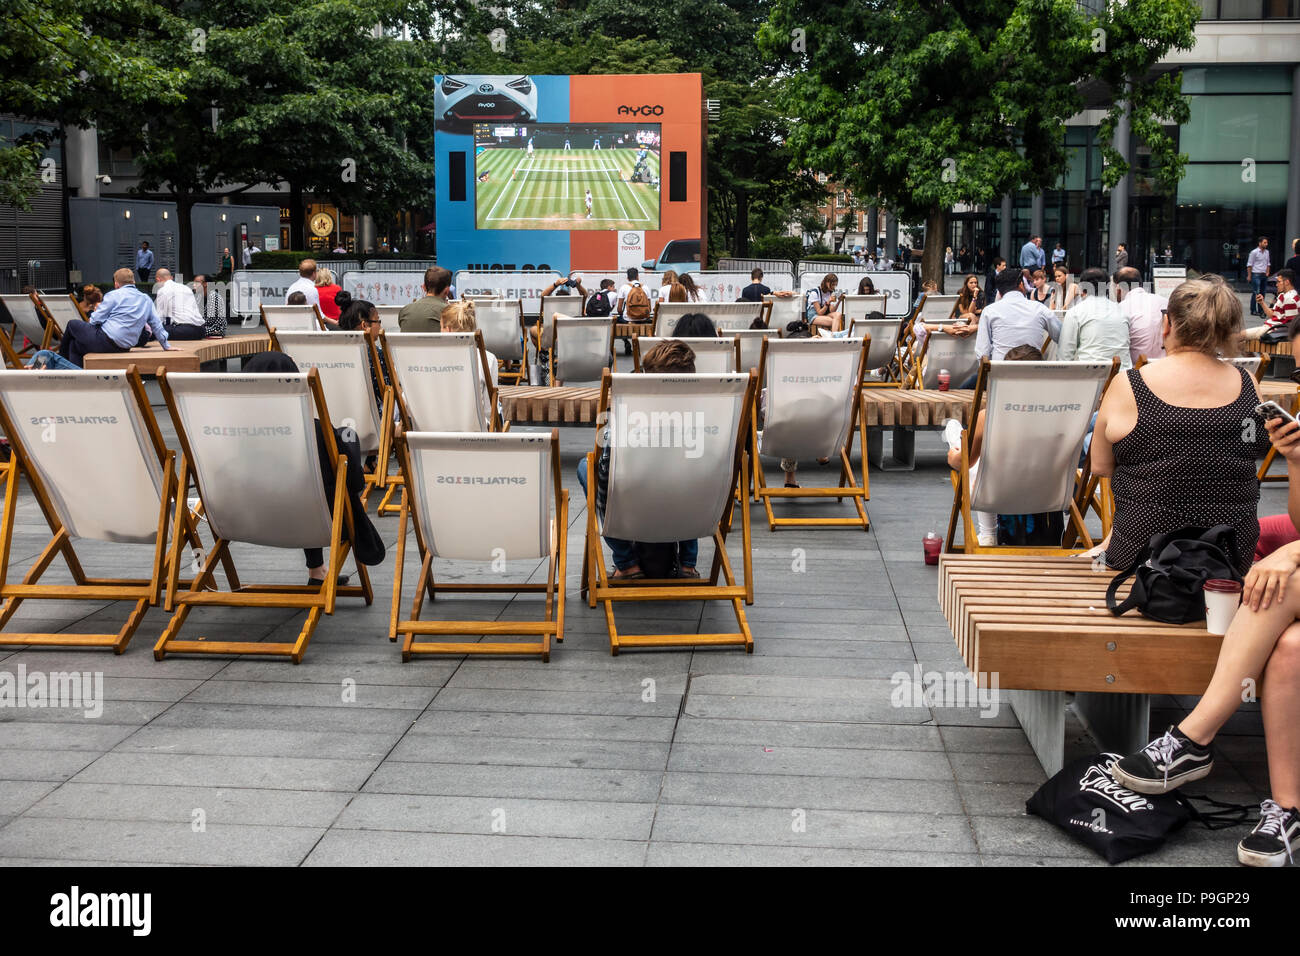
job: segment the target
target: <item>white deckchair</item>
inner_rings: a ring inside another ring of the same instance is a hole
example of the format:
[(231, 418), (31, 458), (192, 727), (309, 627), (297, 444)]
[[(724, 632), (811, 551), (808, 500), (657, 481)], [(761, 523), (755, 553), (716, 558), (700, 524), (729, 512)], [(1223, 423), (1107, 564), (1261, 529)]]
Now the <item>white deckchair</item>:
[[(397, 406), (405, 431), (478, 432), (504, 430), (498, 414), (497, 389), (493, 385), (481, 331), (470, 333), (401, 333), (383, 336), (383, 356), (388, 363)], [(405, 475), (393, 475), (377, 510), (380, 515), (397, 513), (398, 505), (391, 500), (404, 483)]]
[(912, 378), (909, 387), (933, 390), (938, 388), (938, 377), (941, 370), (946, 369), (950, 372), (950, 387), (955, 388), (968, 379), (978, 371), (980, 359), (975, 351), (976, 335), (956, 336), (944, 333), (941, 325), (928, 325), (929, 332), (912, 368)]
[[(171, 571), (167, 585), (166, 608), (175, 612), (154, 648), (156, 660), (169, 653), (286, 656), (299, 664), (322, 614), (333, 614), (337, 596), (363, 597), (368, 606), (374, 597), (365, 565), (355, 563), (360, 585), (337, 584), (354, 532), (352, 505), (346, 489), (346, 457), (338, 452), (319, 374), (315, 369), (296, 374), (167, 373), (159, 369), (158, 379), (182, 449), (180, 489), (193, 480), (203, 504), (205, 517), (216, 540), (199, 573), (188, 589), (182, 590), (178, 575), (179, 534), (173, 534)], [(326, 578), (320, 586), (281, 584), (243, 585), (228, 566), (231, 591), (204, 590), (212, 582), (215, 563), (230, 554), (230, 545), (235, 542), (282, 549), (329, 548)], [(309, 614), (294, 642), (179, 640), (179, 632), (194, 606), (304, 608)], [(335, 475), (334, 487), (327, 492), (323, 487), (316, 419)]]
[[(843, 296), (841, 300), (841, 308), (844, 322), (846, 327), (850, 326), (854, 320), (863, 321), (874, 312), (878, 312), (883, 315), (887, 315), (887, 295), (878, 292), (878, 294), (850, 295)], [(895, 317), (895, 325), (899, 324)], [(852, 332), (849, 337), (854, 337)]]
[(260, 306), (263, 325), (268, 329), (283, 330), (321, 331), (325, 328), (318, 305), (264, 305)]
[(954, 295), (941, 295), (932, 293), (926, 295), (922, 302), (917, 318), (918, 317), (928, 325), (951, 321), (953, 310), (960, 296)]
[(779, 332), (785, 329), (789, 323), (796, 321), (804, 316), (804, 297), (796, 294), (791, 296), (763, 296), (764, 302), (767, 306), (766, 315), (766, 323), (768, 327)]
[(598, 382), (604, 370), (610, 367), (613, 360), (612, 349), (613, 322), (607, 317), (581, 318), (558, 316), (554, 319), (553, 347), (550, 352), (550, 385), (561, 386), (568, 382)]
[(521, 301), (484, 297), (474, 305), (477, 328), (482, 331), (486, 350), (494, 355), (501, 364), (499, 378), (512, 377), (516, 384), (520, 383), (525, 373), (525, 327)]
[(762, 303), (752, 302), (732, 302), (724, 303), (702, 302), (659, 302), (655, 316), (655, 337), (671, 338), (678, 321), (685, 314), (697, 313), (707, 315), (718, 330), (748, 329), (755, 319), (760, 317), (763, 311)]
[[(1, 629), (25, 600), (133, 601), (136, 605), (117, 634), (63, 633), (0, 633), (0, 644), (108, 647), (122, 653), (150, 606), (158, 605), (164, 584), (169, 508), (179, 494), (173, 454), (166, 449), (140, 377), (133, 366), (124, 371), (0, 372), (0, 423), (14, 453), (0, 468), (5, 480), (3, 524), (0, 528), (0, 596), (7, 600), (0, 614)], [(12, 548), (20, 466), (53, 535), (20, 584), (10, 583), (7, 576)], [(76, 552), (76, 539), (152, 545), (149, 579), (88, 577)], [(181, 494), (173, 560), (178, 560), (181, 540), (196, 548), (201, 546)], [(61, 553), (72, 573), (72, 584), (39, 584), (39, 579)]]
[[(318, 369), (327, 404), (335, 418), (333, 426), (352, 429), (363, 454), (375, 456), (377, 465), (374, 471), (365, 475), (366, 487), (360, 498), (364, 505), (372, 489), (387, 485), (387, 464), (391, 446), (395, 399), (391, 387), (383, 383), (381, 362), (373, 342), (364, 331), (329, 332), (293, 331), (271, 331), (273, 348), (290, 356), (302, 372), (312, 368)], [(376, 392), (381, 396), (382, 406), (376, 404)]]
[(47, 320), (47, 328), (52, 321), (52, 340), (60, 339), (69, 322), (80, 320), (87, 321), (88, 317), (74, 294), (58, 295), (37, 295), (40, 306), (43, 310)]
[[(606, 374), (602, 381), (600, 415), (610, 424), (607, 437), (598, 433), (596, 450), (587, 457), (587, 524), (582, 589), (591, 607), (603, 601), (612, 654), (624, 647), (719, 645), (742, 645), (752, 653), (753, 639), (742, 606), (754, 600), (748, 507), (742, 510), (744, 584), (738, 584), (725, 546), (737, 481), (747, 481), (748, 457), (743, 449), (755, 384), (753, 374)], [(608, 576), (600, 534), (642, 542), (671, 542), (706, 537), (714, 539), (715, 552), (709, 577), (619, 580)], [(687, 601), (730, 600), (738, 626), (732, 633), (629, 635), (618, 633), (612, 606), (614, 601)], [(604, 440), (609, 444), (609, 475), (604, 515), (597, 515), (597, 461)]]
[[(568, 491), (561, 488), (558, 433), (479, 434), (407, 432), (397, 441), (411, 493), (402, 499), (389, 638), (404, 635), (403, 661), (417, 654), (537, 655), (548, 661), (551, 637), (563, 642), (568, 512)], [(445, 592), (545, 592), (545, 619), (537, 622), (490, 620), (420, 621), (425, 593), (433, 602), (439, 589)], [(547, 559), (547, 583), (434, 583), (432, 558), (477, 561)], [(410, 616), (400, 620), (408, 514), (413, 516), (420, 568)], [(475, 635), (536, 635), (535, 642), (417, 642), (419, 635)]]
[(376, 308), (381, 324), (382, 331), (389, 334), (401, 332), (398, 316), (403, 306), (391, 305), (377, 305)]
[[(859, 409), (863, 363), (869, 343), (863, 339), (812, 339), (765, 339), (759, 379), (762, 420), (757, 452), (761, 455), (795, 459), (820, 459), (838, 455), (841, 465), (838, 487), (768, 487), (760, 464), (755, 467), (755, 492), (764, 503), (771, 531), (780, 526), (857, 526), (869, 531), (869, 520), (863, 504), (870, 496), (865, 463), (866, 435)], [(851, 499), (858, 517), (777, 518), (772, 507), (773, 498)], [(860, 431), (864, 462), (861, 486), (856, 482), (851, 460), (853, 437)]]
[(35, 294), (31, 293), (26, 295), (8, 294), (0, 296), (13, 321), (15, 332), (13, 337), (15, 349), (20, 355), (28, 351), (28, 348), (18, 348), (18, 338), (21, 334), (33, 344), (29, 348), (34, 350), (49, 348), (55, 330), (45, 322), (44, 313)]
[(541, 297), (541, 305), (540, 320), (534, 328), (534, 345), (544, 352), (552, 347), (554, 334), (554, 319), (557, 314), (576, 318), (582, 317), (584, 304), (582, 296), (572, 295), (550, 295)]
[(691, 348), (695, 355), (695, 373), (721, 374), (740, 371), (739, 337), (734, 334), (724, 338), (710, 338), (688, 337), (671, 339), (645, 336), (637, 336), (633, 341), (634, 372), (642, 371), (642, 358), (654, 347), (667, 341), (679, 341)]
[(738, 339), (740, 352), (738, 370), (742, 372), (758, 369), (761, 358), (762, 342), (769, 337), (779, 337), (779, 330), (775, 327), (765, 329), (737, 330), (729, 333)]
[(848, 337), (869, 339), (869, 347), (864, 363), (864, 375), (873, 369), (885, 368), (885, 380), (864, 379), (864, 387), (901, 387), (903, 383), (902, 373), (906, 366), (906, 350), (899, 342), (900, 322), (897, 318), (873, 319), (855, 318), (848, 321)]
[[(1118, 367), (1118, 358), (1108, 362), (1060, 361), (982, 361), (967, 428), (962, 431), (962, 465), (952, 476), (954, 500), (946, 543), (947, 550), (954, 550), (957, 518), (960, 511), (964, 538), (961, 550), (967, 553), (1070, 554), (1074, 549), (1062, 547), (980, 546), (973, 521), (973, 511), (1001, 514), (1033, 514), (1068, 511), (1073, 532), (1083, 539), (1089, 549), (1093, 544), (1077, 504), (1080, 487), (1088, 486), (1087, 468), (1081, 475), (1078, 464), (1085, 436), (1106, 386)], [(971, 434), (982, 408), (986, 414), (975, 486), (971, 488), (969, 458)]]

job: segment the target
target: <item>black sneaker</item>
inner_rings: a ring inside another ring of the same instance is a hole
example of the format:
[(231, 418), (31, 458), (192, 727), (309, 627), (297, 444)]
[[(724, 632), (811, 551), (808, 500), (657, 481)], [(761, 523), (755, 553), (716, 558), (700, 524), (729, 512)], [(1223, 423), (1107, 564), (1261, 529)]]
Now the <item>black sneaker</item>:
[(1237, 852), (1239, 861), (1244, 865), (1260, 867), (1282, 867), (1294, 861), (1292, 846), (1300, 847), (1300, 810), (1293, 808), (1286, 810), (1272, 800), (1265, 800), (1261, 805), (1261, 819), (1249, 835), (1239, 842)]
[(1122, 785), (1136, 792), (1150, 794), (1162, 794), (1209, 775), (1213, 766), (1213, 756), (1209, 747), (1197, 744), (1172, 725), (1163, 736), (1153, 741), (1139, 753), (1124, 758), (1114, 765), (1111, 773)]

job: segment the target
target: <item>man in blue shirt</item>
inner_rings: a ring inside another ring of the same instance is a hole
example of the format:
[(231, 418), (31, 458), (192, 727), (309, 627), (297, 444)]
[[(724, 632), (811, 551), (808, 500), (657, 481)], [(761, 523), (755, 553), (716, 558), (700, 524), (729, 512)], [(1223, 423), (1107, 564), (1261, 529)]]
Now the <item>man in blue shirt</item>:
[(147, 241), (142, 241), (136, 255), (136, 268), (140, 282), (149, 282), (153, 271), (154, 255)]
[(1037, 269), (1046, 267), (1046, 256), (1041, 247), (1042, 241), (1041, 236), (1033, 236), (1022, 248), (1020, 252), (1020, 264), (1022, 268)]
[(122, 352), (141, 344), (146, 325), (164, 350), (170, 350), (167, 334), (150, 297), (135, 287), (131, 269), (121, 268), (114, 273), (114, 290), (105, 296), (89, 321), (72, 320), (63, 331), (58, 354), (78, 367), (83, 367), (84, 356), (89, 353), (106, 352)]

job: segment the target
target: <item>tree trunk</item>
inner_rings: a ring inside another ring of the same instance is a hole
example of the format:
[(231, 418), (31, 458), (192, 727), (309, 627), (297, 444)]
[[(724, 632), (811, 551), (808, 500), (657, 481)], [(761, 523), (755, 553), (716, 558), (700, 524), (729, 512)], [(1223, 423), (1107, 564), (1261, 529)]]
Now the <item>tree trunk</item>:
[(734, 225), (735, 230), (734, 255), (739, 258), (749, 257), (748, 195), (742, 191), (736, 191), (736, 207)]
[(928, 211), (926, 221), (925, 243), (922, 255), (922, 282), (933, 280), (938, 284), (940, 293), (943, 293), (943, 270), (948, 218), (948, 209), (938, 206), (933, 206)]
[(303, 191), (301, 183), (295, 181), (290, 183), (289, 205), (290, 217), (290, 248), (297, 251), (307, 250), (305, 235), (305, 208), (303, 200)]

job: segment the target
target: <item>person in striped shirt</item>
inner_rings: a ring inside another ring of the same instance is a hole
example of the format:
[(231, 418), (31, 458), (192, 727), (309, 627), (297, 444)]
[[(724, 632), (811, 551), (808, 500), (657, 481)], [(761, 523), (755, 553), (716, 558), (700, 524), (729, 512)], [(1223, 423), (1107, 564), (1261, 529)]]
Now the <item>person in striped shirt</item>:
[(1300, 314), (1300, 296), (1295, 287), (1296, 274), (1292, 270), (1283, 269), (1276, 272), (1277, 294), (1272, 308), (1265, 304), (1263, 293), (1256, 295), (1256, 302), (1263, 312), (1265, 324), (1246, 331), (1247, 338), (1258, 338), (1266, 333), (1293, 328), (1292, 335), (1296, 330), (1292, 324)]

